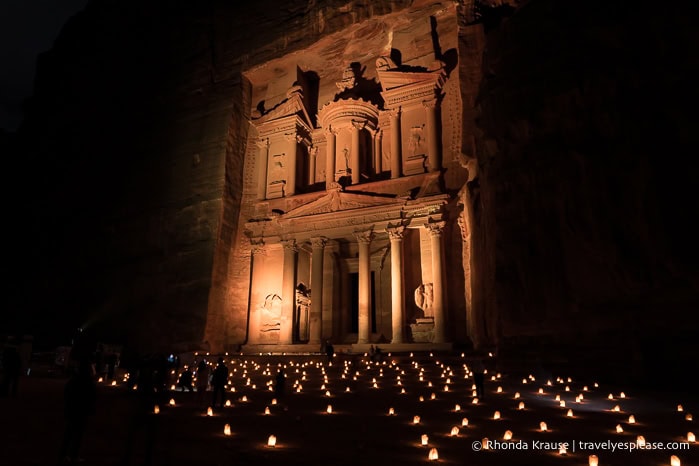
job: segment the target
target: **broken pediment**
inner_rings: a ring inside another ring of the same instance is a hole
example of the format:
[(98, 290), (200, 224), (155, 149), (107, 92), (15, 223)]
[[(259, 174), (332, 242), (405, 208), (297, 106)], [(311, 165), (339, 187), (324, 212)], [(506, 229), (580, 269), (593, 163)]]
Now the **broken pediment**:
[(278, 120), (294, 115), (299, 116), (309, 128), (313, 127), (312, 121), (304, 103), (302, 90), (301, 86), (293, 86), (287, 93), (287, 98), (257, 118), (254, 118), (250, 121), (257, 126), (262, 126), (273, 123)]
[(332, 212), (345, 211), (356, 209), (394, 205), (403, 203), (404, 199), (393, 196), (378, 196), (374, 194), (364, 194), (343, 192), (338, 190), (329, 191), (327, 195), (292, 210), (282, 216), (284, 219), (303, 217)]

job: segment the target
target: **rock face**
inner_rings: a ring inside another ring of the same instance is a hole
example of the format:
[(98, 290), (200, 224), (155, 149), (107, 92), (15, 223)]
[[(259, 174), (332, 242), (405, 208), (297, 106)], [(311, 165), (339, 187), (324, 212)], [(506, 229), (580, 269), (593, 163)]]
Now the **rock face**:
[[(460, 197), (464, 214), (461, 227), (452, 230), (446, 247), (460, 253), (468, 339), (480, 346), (497, 345), (502, 360), (536, 359), (546, 371), (568, 361), (596, 368), (603, 357), (610, 374), (618, 370), (640, 376), (655, 365), (695, 364), (697, 320), (691, 316), (699, 301), (695, 231), (686, 220), (697, 210), (690, 164), (692, 72), (697, 70), (696, 55), (682, 50), (696, 40), (696, 30), (677, 5), (651, 8), (596, 1), (562, 5), (553, 0), (532, 0), (521, 5), (490, 7), (484, 2), (463, 2), (456, 6), (458, 45), (455, 63), (462, 109), (450, 123), (461, 132), (461, 147), (452, 148), (471, 180), (453, 195)], [(152, 349), (201, 347), (209, 315), (221, 315), (238, 258), (231, 254), (238, 235), (251, 93), (245, 72), (306, 48), (343, 30), (353, 39), (326, 43), (324, 54), (361, 55), (363, 36), (378, 35), (384, 17), (435, 6), (423, 1), (259, 1), (239, 5), (235, 2), (94, 2), (67, 24), (52, 50), (40, 57), (35, 92), (27, 118), (13, 142), (12, 170), (26, 186), (11, 212), (21, 228), (12, 232), (17, 247), (15, 271), (24, 279), (11, 300), (26, 322), (48, 321), (44, 334), (67, 333), (75, 326), (95, 327), (107, 338), (126, 340)], [(223, 322), (220, 339), (229, 349), (242, 341)]]

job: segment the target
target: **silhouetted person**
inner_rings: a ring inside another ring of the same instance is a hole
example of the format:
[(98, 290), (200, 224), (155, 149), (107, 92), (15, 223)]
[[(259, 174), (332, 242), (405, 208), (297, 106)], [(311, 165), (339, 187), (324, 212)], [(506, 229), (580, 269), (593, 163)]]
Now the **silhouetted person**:
[(334, 357), (334, 347), (329, 340), (326, 342), (325, 351), (327, 356), (328, 362), (332, 361)]
[(205, 395), (208, 387), (209, 381), (209, 369), (206, 360), (200, 360), (197, 366), (196, 375), (196, 384), (197, 398), (199, 403), (205, 403)]
[(274, 392), (275, 390), (275, 395), (279, 402), (284, 399), (285, 391), (286, 377), (284, 371), (280, 368), (276, 374)]
[(182, 389), (183, 391), (192, 392), (194, 387), (192, 386), (193, 380), (193, 372), (189, 366), (185, 365), (185, 369), (181, 374), (179, 378), (178, 384)]
[(80, 361), (64, 388), (64, 404), (65, 426), (64, 436), (60, 453), (62, 464), (73, 464), (79, 461), (78, 455), (87, 426), (89, 417), (94, 414), (96, 401), (96, 385), (94, 381), (91, 365), (87, 360)]
[(213, 392), (212, 399), (212, 407), (215, 408), (220, 397), (220, 408), (224, 408), (225, 398), (225, 387), (227, 382), (229, 371), (222, 357), (219, 357), (217, 365), (212, 374), (211, 384)]
[(144, 358), (139, 365), (137, 373), (136, 390), (129, 390), (128, 394), (131, 398), (127, 436), (121, 465), (130, 465), (131, 459), (138, 434), (142, 432), (144, 439), (144, 465), (152, 465), (153, 451), (156, 439), (157, 427), (157, 416), (154, 412), (156, 405), (163, 403), (162, 392), (156, 391), (159, 384), (157, 370), (159, 363), (158, 358), (148, 359)]
[(472, 361), (471, 368), (474, 378), (474, 383), (476, 387), (476, 395), (479, 399), (484, 397), (484, 391), (485, 369), (482, 358), (478, 357)]
[(13, 345), (6, 345), (3, 351), (2, 358), (2, 376), (0, 390), (1, 388), (0, 394), (3, 396), (8, 396), (16, 397), (18, 392), (18, 385), (22, 367), (21, 359), (19, 351), (17, 347)]
[(113, 380), (115, 375), (115, 371), (118, 359), (117, 353), (111, 353), (106, 357), (107, 369), (107, 380)]

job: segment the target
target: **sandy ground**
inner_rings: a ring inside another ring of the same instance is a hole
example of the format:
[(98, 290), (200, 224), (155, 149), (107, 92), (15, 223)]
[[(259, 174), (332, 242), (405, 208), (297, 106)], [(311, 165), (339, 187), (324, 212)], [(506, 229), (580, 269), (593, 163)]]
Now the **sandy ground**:
[[(144, 441), (149, 430), (154, 434), (153, 464), (178, 466), (315, 465), (427, 465), (429, 449), (436, 447), (441, 465), (587, 465), (591, 454), (599, 456), (599, 466), (616, 465), (654, 466), (671, 465), (671, 454), (679, 458), (681, 466), (699, 466), (699, 448), (696, 443), (682, 445), (690, 431), (698, 434), (699, 405), (696, 391), (652, 393), (628, 387), (595, 386), (595, 380), (577, 380), (574, 374), (554, 374), (545, 378), (498, 374), (490, 360), (485, 397), (473, 404), (472, 379), (464, 366), (469, 361), (458, 354), (389, 355), (383, 364), (366, 364), (366, 359), (338, 359), (329, 367), (323, 356), (240, 356), (229, 360), (231, 386), (236, 389), (227, 393), (231, 406), (206, 416), (211, 391), (200, 401), (196, 393), (168, 392), (164, 398), (175, 400), (175, 407), (164, 402), (159, 414), (149, 416), (149, 423), (139, 423), (134, 431), (137, 443), (129, 465), (144, 464)], [(64, 377), (23, 376), (18, 398), (0, 398), (2, 429), (0, 466), (57, 465), (64, 426), (62, 412)], [(130, 425), (134, 394), (121, 381), (116, 386), (98, 383), (98, 403), (80, 450), (84, 465), (117, 465), (121, 462)], [(287, 364), (287, 397), (273, 406), (274, 393), (268, 390), (279, 364)], [(478, 450), (484, 438), (502, 442), (489, 451)], [(640, 434), (653, 449), (633, 449)], [(276, 435), (277, 445), (273, 448), (266, 446), (269, 435)], [(560, 455), (557, 445), (567, 442), (567, 454)], [(513, 437), (508, 443), (502, 438), (509, 429)], [(428, 435), (428, 446), (421, 446), (422, 434)], [(231, 436), (224, 435), (224, 424), (231, 426)], [(546, 422), (548, 430), (540, 431), (540, 422)], [(458, 435), (451, 435), (452, 427), (459, 427)], [(623, 427), (623, 433), (616, 433), (616, 425)], [(567, 404), (561, 408), (557, 395)], [(500, 412), (500, 419), (494, 419), (495, 410)], [(637, 422), (628, 422), (632, 414)], [(421, 416), (416, 425), (413, 416)]]

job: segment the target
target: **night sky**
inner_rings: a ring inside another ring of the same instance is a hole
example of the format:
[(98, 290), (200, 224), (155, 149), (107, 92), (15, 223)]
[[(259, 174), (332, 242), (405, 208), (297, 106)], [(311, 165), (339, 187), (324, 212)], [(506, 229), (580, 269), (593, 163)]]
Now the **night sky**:
[(37, 54), (50, 49), (61, 28), (70, 17), (85, 7), (89, 0), (3, 0), (0, 4), (0, 128), (12, 131), (18, 127), (22, 118), (22, 103), (32, 92)]

